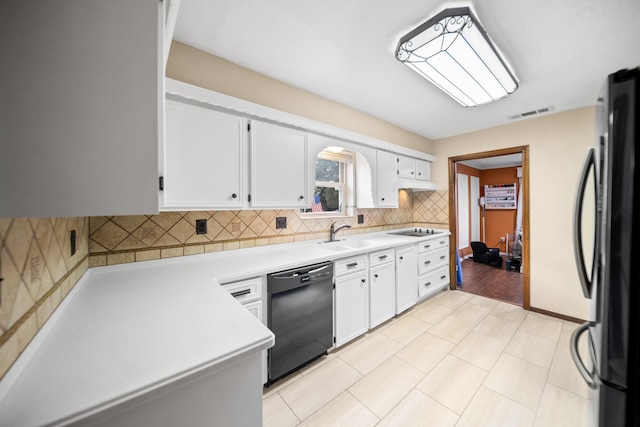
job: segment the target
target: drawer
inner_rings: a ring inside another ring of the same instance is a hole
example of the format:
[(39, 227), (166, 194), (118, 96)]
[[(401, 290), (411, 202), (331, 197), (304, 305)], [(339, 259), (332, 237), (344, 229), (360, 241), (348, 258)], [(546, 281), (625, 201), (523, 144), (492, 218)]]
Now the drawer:
[(394, 261), (394, 248), (389, 248), (391, 249), (386, 249), (369, 254), (369, 266), (372, 267), (382, 264)]
[(449, 236), (443, 236), (438, 238), (423, 241), (418, 244), (418, 249), (419, 253), (427, 252), (430, 251), (435, 250), (440, 248), (449, 247)]
[(422, 298), (443, 288), (449, 284), (449, 266), (447, 265), (436, 269), (433, 271), (423, 275), (419, 276), (418, 280), (419, 292), (419, 297)]
[(262, 299), (262, 278), (258, 277), (254, 278), (222, 285), (225, 290), (226, 290), (240, 302), (244, 304), (253, 301)]
[(365, 254), (360, 255), (348, 258), (337, 260), (334, 263), (335, 275), (336, 277), (364, 270), (367, 268), (367, 255)]
[(439, 249), (419, 254), (419, 274), (423, 274), (430, 270), (434, 268), (448, 263), (449, 252), (448, 248), (441, 248)]

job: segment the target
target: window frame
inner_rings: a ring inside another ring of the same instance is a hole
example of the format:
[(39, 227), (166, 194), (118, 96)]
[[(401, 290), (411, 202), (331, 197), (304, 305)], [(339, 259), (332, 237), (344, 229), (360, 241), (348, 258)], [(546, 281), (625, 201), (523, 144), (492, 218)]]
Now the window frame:
[[(318, 153), (316, 160), (320, 159), (339, 162), (340, 174), (340, 182), (326, 181), (314, 181), (314, 188), (319, 187), (334, 188), (339, 189), (340, 195), (340, 209), (336, 211), (318, 212), (311, 211), (310, 208), (301, 209), (300, 214), (301, 218), (317, 218), (348, 217), (353, 216), (354, 192), (354, 153), (346, 150), (338, 153), (334, 153), (326, 149)], [(315, 197), (315, 191), (311, 196), (311, 198)]]

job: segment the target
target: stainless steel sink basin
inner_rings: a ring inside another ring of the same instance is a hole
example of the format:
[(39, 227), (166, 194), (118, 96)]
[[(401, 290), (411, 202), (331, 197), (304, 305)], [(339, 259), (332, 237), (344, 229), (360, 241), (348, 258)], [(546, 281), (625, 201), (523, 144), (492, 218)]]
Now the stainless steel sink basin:
[(366, 248), (372, 246), (377, 243), (372, 241), (366, 240), (347, 240), (343, 239), (341, 240), (319, 242), (322, 246), (324, 248), (336, 251), (342, 251), (354, 249)]

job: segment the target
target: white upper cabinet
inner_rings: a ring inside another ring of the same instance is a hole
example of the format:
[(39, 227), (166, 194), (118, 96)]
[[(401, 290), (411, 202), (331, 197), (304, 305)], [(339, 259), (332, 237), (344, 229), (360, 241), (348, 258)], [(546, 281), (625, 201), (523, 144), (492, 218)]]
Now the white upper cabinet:
[(163, 155), (164, 161), (163, 188), (160, 199), (160, 209), (165, 210), (191, 210), (221, 208), (242, 208), (245, 199), (244, 190), (244, 176), (245, 140), (247, 120), (241, 117), (216, 111), (202, 106), (196, 106), (182, 101), (167, 99), (166, 104), (166, 135)]
[(415, 170), (416, 162), (414, 158), (412, 158), (400, 155), (397, 155), (397, 176), (401, 178), (409, 178), (413, 179), (416, 178)]
[(255, 208), (302, 208), (307, 206), (307, 133), (282, 126), (251, 120), (250, 125), (250, 137), (251, 181), (250, 196), (251, 206)]
[(415, 161), (415, 169), (416, 173), (415, 175), (415, 179), (425, 181), (430, 181), (430, 162), (425, 160), (417, 159)]
[(163, 131), (163, 58), (164, 4), (159, 1), (110, 0), (106, 1), (27, 1), (12, 0), (0, 2), (2, 22), (0, 81), (4, 84), (0, 101), (2, 120), (0, 139), (0, 217), (36, 217), (151, 214), (158, 212), (158, 147)]
[(378, 207), (398, 207), (397, 167), (397, 156), (392, 153), (380, 150), (377, 150), (377, 198), (376, 203)]

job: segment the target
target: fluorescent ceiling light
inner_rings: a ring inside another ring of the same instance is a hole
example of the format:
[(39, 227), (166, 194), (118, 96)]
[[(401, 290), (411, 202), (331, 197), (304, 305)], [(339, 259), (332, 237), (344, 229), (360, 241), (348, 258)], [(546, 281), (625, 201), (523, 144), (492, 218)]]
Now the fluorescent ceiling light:
[(483, 105), (503, 98), (514, 92), (518, 86), (518, 82), (499, 55), (486, 33), (468, 7), (463, 7), (445, 10), (401, 38), (396, 53), (397, 59), (428, 80), (465, 107)]

